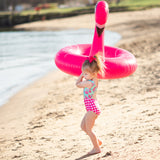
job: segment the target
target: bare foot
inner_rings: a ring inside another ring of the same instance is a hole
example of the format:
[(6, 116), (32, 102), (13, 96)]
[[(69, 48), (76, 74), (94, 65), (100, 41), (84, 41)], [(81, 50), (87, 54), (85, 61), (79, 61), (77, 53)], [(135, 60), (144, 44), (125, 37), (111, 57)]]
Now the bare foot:
[(102, 145), (102, 141), (98, 139), (98, 143), (100, 147)]
[(89, 153), (88, 151), (88, 155), (97, 154), (101, 152), (100, 148), (93, 148)]

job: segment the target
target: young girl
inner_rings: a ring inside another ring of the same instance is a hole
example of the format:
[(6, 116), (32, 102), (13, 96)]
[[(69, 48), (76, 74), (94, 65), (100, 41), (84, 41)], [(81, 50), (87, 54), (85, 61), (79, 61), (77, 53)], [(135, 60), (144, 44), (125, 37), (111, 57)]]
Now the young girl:
[[(97, 75), (99, 72), (103, 70), (103, 64), (101, 58), (98, 56), (93, 56), (95, 57), (91, 57), (83, 63), (82, 68), (82, 74), (81, 74), (76, 82), (76, 86), (80, 88), (84, 88), (83, 90), (84, 98), (84, 102), (86, 109), (87, 112), (84, 117), (81, 123), (81, 126), (82, 130), (86, 132), (86, 133), (90, 138), (92, 142), (93, 146), (93, 149), (87, 154), (96, 154), (101, 152), (100, 145), (102, 144), (101, 140), (98, 139), (92, 129), (94, 125), (95, 121), (100, 114), (101, 112), (100, 107), (97, 100), (96, 95), (97, 90), (98, 86), (98, 82)], [(85, 77), (85, 81), (84, 79)]]

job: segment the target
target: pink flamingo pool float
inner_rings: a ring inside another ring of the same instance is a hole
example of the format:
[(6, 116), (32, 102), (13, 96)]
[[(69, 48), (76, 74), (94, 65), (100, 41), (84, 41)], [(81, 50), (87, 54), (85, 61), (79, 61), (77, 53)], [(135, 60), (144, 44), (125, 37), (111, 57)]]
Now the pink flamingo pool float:
[(81, 68), (84, 61), (90, 57), (91, 57), (98, 53), (103, 57), (104, 63), (106, 67), (105, 69), (105, 73), (103, 75), (99, 74), (98, 77), (100, 79), (113, 79), (126, 77), (130, 75), (136, 71), (137, 65), (135, 57), (129, 52), (123, 49), (114, 47), (106, 46), (104, 46), (104, 32), (105, 24), (107, 21), (109, 11), (108, 6), (108, 4), (104, 1), (100, 1), (96, 4), (95, 11), (95, 23), (96, 21), (94, 36), (92, 44), (80, 44), (69, 46), (63, 48), (56, 54), (55, 61), (56, 66), (62, 71), (71, 75), (78, 76), (82, 73)]

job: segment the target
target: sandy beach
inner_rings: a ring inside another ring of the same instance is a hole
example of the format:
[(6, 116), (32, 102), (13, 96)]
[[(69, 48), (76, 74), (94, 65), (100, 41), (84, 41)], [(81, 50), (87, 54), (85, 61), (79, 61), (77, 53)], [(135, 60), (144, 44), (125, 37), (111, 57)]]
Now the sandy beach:
[[(0, 160), (7, 160), (13, 159), (22, 160), (78, 160), (82, 159), (91, 160), (160, 160), (160, 8), (154, 8), (149, 10), (130, 12), (111, 13), (105, 29), (119, 33), (123, 36), (116, 46), (130, 51), (136, 56), (138, 67), (136, 71), (133, 75), (122, 79), (108, 80), (99, 80), (98, 99), (102, 109), (102, 113), (97, 120), (94, 129), (99, 138), (103, 141), (101, 154), (86, 156), (87, 152), (91, 149), (92, 145), (88, 137), (80, 128), (80, 124), (85, 111), (83, 100), (82, 89), (76, 88), (75, 83), (77, 78), (66, 74), (60, 71), (54, 71), (23, 89), (10, 99), (8, 103), (0, 107)], [(36, 22), (14, 26), (18, 29), (29, 30), (56, 30), (67, 29), (94, 28), (94, 14), (88, 14), (74, 17)]]

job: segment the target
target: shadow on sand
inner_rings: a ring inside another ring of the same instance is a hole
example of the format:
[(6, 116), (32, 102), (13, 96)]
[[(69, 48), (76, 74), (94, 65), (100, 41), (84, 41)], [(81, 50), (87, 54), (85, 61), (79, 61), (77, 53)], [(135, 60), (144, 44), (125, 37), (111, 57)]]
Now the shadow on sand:
[(92, 156), (96, 154), (86, 154), (82, 156), (74, 160), (79, 160)]
[[(88, 157), (98, 154), (96, 153), (94, 154), (86, 154), (74, 160), (81, 160)], [(110, 151), (108, 152), (103, 156), (102, 156), (102, 158), (110, 156), (112, 156), (112, 152)], [(97, 158), (101, 158), (101, 157), (97, 157)]]

